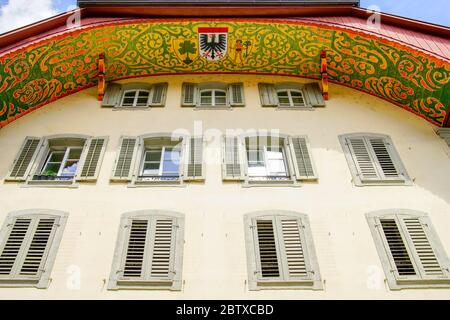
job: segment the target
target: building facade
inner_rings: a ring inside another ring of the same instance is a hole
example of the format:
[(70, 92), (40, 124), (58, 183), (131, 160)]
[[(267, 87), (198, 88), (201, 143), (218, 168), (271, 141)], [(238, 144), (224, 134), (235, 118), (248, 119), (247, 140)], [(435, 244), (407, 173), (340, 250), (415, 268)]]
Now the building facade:
[[(0, 91), (2, 101), (0, 140), (0, 298), (45, 299), (450, 299), (450, 235), (446, 231), (450, 221), (450, 148), (448, 144), (450, 67), (449, 29), (381, 14), (382, 29), (365, 29), (365, 11), (350, 3), (290, 4), (257, 6), (253, 13), (245, 3), (224, 8), (218, 3), (194, 7), (198, 14), (188, 14), (191, 5), (127, 5), (80, 1), (82, 9), (2, 36)], [(65, 22), (78, 16), (81, 24), (69, 27)]]

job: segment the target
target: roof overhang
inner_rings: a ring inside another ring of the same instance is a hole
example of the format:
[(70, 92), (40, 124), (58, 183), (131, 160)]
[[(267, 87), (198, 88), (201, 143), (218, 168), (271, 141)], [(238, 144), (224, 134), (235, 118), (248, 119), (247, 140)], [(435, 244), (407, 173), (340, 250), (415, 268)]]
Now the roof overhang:
[[(450, 100), (450, 28), (384, 14), (379, 15), (385, 29), (375, 30), (365, 27), (365, 22), (373, 13), (349, 4), (280, 5), (268, 4), (254, 6), (239, 4), (189, 4), (177, 5), (157, 4), (141, 6), (137, 3), (133, 6), (100, 5), (84, 7), (8, 33), (0, 36), (0, 62), (3, 67), (0, 71), (0, 127), (29, 112), (67, 95), (98, 84), (98, 53), (106, 54), (106, 77), (108, 81), (139, 76), (200, 73), (235, 73), (281, 75), (320, 79), (320, 50), (327, 50), (329, 77), (331, 82), (351, 87), (385, 99), (422, 117), (439, 126), (450, 126), (449, 114)], [(253, 34), (255, 43), (251, 65), (232, 66), (216, 63), (183, 64), (177, 46), (181, 38), (196, 43), (198, 25), (207, 26), (228, 26), (231, 31), (229, 35), (231, 42), (254, 31), (250, 26), (259, 28), (261, 34), (271, 33), (280, 41), (279, 45), (288, 45), (291, 51), (283, 57), (269, 50), (273, 57), (273, 66), (255, 62), (255, 58), (263, 54), (264, 38)], [(142, 30), (141, 36), (167, 34), (159, 53), (165, 55), (165, 64), (155, 59), (155, 42), (147, 41), (143, 48), (135, 46), (146, 39), (132, 36), (136, 29)], [(81, 25), (70, 28), (65, 23), (76, 15), (81, 16)], [(303, 36), (293, 41), (286, 30)], [(182, 35), (168, 31), (173, 29), (183, 30)], [(139, 63), (129, 57), (136, 54)]]

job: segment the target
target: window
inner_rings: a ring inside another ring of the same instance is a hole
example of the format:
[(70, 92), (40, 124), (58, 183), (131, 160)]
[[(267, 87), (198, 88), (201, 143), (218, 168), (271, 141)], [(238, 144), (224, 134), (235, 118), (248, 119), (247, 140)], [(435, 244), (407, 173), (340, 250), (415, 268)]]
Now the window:
[(263, 83), (259, 83), (259, 90), (261, 103), (263, 107), (275, 107), (287, 109), (304, 108), (311, 109), (314, 107), (325, 107), (325, 102), (321, 90), (318, 83), (299, 84), (300, 83), (279, 83), (275, 84)]
[(366, 215), (387, 279), (389, 286), (392, 290), (397, 290), (411, 288), (419, 288), (450, 287), (450, 276), (448, 259), (428, 216), (424, 213), (408, 210), (394, 209), (374, 212)]
[(200, 105), (203, 106), (227, 106), (226, 91), (222, 90), (217, 90), (211, 89), (213, 90), (202, 90), (200, 93)]
[(146, 83), (129, 83), (125, 84), (109, 83), (105, 91), (102, 103), (102, 107), (111, 107), (119, 109), (157, 107), (165, 107), (168, 85), (167, 83), (156, 83), (152, 84)]
[(385, 135), (365, 133), (357, 133), (339, 136), (339, 138), (352, 174), (354, 183), (358, 186), (371, 185), (410, 185), (411, 181), (401, 160), (395, 149), (392, 141), (389, 137)]
[(307, 289), (322, 290), (321, 278), (308, 219), (307, 215), (286, 211), (263, 211), (245, 215), (244, 219), (246, 234), (246, 243), (248, 263), (249, 286), (250, 290), (275, 289)]
[(41, 138), (33, 137), (27, 137), (14, 161), (5, 181), (21, 181), (26, 182), (31, 185), (47, 185), (51, 184), (66, 185), (71, 185), (76, 181), (96, 181), (98, 176), (107, 143), (107, 137), (91, 137), (79, 135), (58, 135)]
[(146, 90), (127, 90), (129, 91), (125, 91), (122, 99), (121, 106), (124, 107), (147, 107), (150, 94), (150, 92)]
[(444, 139), (448, 146), (450, 147), (450, 128), (440, 128), (436, 130), (436, 133), (443, 139)]
[(317, 180), (316, 170), (313, 164), (311, 151), (308, 140), (306, 136), (289, 136), (283, 135), (277, 136), (257, 135), (253, 135), (230, 136), (223, 137), (223, 163), (222, 168), (223, 176), (223, 180), (230, 181), (244, 181), (246, 186), (252, 185), (272, 183), (281, 183), (294, 184), (298, 181), (313, 181)]
[(184, 241), (184, 215), (174, 212), (151, 210), (147, 211), (141, 211), (124, 214), (121, 221), (114, 259), (108, 286), (108, 290), (127, 289), (154, 289), (181, 290), (183, 245)]
[(139, 137), (122, 137), (111, 179), (114, 182), (128, 182), (132, 185), (161, 184), (180, 184), (184, 181), (204, 181), (203, 154), (203, 137), (172, 137), (171, 134), (151, 134)]
[(277, 93), (278, 98), (279, 102), (279, 105), (283, 107), (301, 107), (305, 106), (305, 102), (304, 100), (302, 91), (298, 90), (294, 90), (289, 89), (285, 90), (278, 90)]
[(35, 209), (15, 212), (9, 214), (0, 233), (0, 287), (26, 287), (47, 288), (49, 284), (51, 272), (67, 218), (68, 214), (63, 212), (50, 210)]
[(234, 107), (242, 107), (245, 105), (244, 100), (244, 92), (242, 83), (234, 83), (230, 84), (218, 83), (202, 83), (198, 84), (194, 83), (183, 83), (182, 92), (182, 106), (185, 107), (213, 108)]

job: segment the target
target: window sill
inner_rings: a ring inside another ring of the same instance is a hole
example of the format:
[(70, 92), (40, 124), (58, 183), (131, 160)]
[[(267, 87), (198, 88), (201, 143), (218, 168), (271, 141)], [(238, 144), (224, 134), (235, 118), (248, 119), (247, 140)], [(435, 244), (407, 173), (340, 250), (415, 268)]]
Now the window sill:
[(22, 186), (25, 187), (51, 187), (70, 188), (78, 188), (79, 184), (75, 183), (75, 180), (29, 180)]
[(181, 283), (172, 281), (134, 281), (131, 280), (127, 281), (119, 281), (113, 286), (108, 288), (109, 291), (126, 290), (162, 290), (177, 291), (181, 291)]
[(164, 179), (152, 178), (148, 178), (146, 179), (137, 179), (131, 182), (131, 183), (127, 186), (131, 188), (136, 187), (140, 187), (159, 186), (184, 186), (181, 179), (180, 178), (172, 179)]
[(33, 279), (0, 279), (0, 288), (38, 288), (39, 280), (40, 279), (31, 280)]
[(232, 111), (233, 109), (233, 107), (231, 106), (194, 106), (194, 110), (198, 111), (201, 110), (219, 110)]
[(395, 291), (399, 290), (416, 289), (433, 289), (446, 288), (450, 288), (450, 279), (441, 279), (431, 280), (427, 279), (423, 280), (388, 280), (388, 283), (390, 290), (395, 290)]
[(362, 181), (359, 179), (355, 180), (353, 180), (354, 185), (358, 187), (375, 186), (412, 186), (414, 185), (412, 181), (408, 180), (398, 180), (392, 181), (386, 180)]
[(298, 110), (313, 111), (316, 109), (311, 106), (296, 107), (284, 106), (279, 106), (275, 108), (277, 111), (294, 110)]
[(114, 106), (113, 111), (117, 111), (134, 110), (143, 110), (147, 111), (151, 110), (151, 108), (150, 106), (144, 107), (122, 107), (118, 106), (120, 107), (115, 107)]
[(318, 290), (323, 290), (323, 286), (321, 281), (313, 280), (304, 280), (302, 281), (257, 281), (249, 284), (249, 291), (275, 290), (315, 290), (320, 291)]
[(300, 187), (300, 185), (297, 181), (292, 179), (276, 180), (254, 180), (248, 179), (241, 185), (244, 187)]

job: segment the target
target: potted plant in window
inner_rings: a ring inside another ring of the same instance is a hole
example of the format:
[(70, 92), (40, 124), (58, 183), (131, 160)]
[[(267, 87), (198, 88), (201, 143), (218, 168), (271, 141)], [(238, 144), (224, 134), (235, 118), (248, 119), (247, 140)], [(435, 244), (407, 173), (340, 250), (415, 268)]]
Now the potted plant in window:
[(44, 171), (43, 171), (40, 176), (39, 175), (40, 180), (54, 180), (57, 175), (57, 173), (52, 170), (48, 169)]

